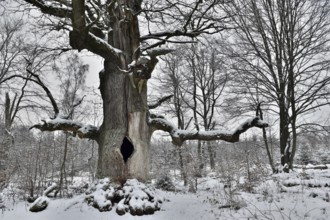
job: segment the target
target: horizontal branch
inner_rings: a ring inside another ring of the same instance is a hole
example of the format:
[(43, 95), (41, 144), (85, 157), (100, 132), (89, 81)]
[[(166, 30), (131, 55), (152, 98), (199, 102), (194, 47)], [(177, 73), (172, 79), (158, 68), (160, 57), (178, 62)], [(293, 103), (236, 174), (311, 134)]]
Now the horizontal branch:
[(184, 37), (188, 37), (192, 38), (197, 37), (197, 36), (202, 34), (203, 32), (196, 31), (184, 32), (180, 30), (174, 30), (176, 31), (161, 32), (155, 33), (151, 33), (147, 35), (142, 36), (141, 35), (140, 40), (143, 41), (151, 39), (158, 39), (163, 37), (167, 39), (174, 37), (178, 37), (180, 36)]
[(172, 139), (172, 142), (180, 147), (186, 140), (203, 140), (207, 141), (218, 140), (222, 140), (228, 142), (238, 142), (241, 134), (245, 132), (249, 129), (253, 127), (263, 128), (268, 127), (268, 124), (264, 122), (257, 117), (250, 119), (246, 121), (235, 129), (235, 130), (231, 132), (222, 130), (202, 131), (190, 131), (178, 129), (171, 123), (165, 119), (161, 117), (153, 117), (149, 119), (149, 125), (155, 130), (162, 130), (169, 133)]
[(97, 140), (99, 132), (97, 127), (92, 125), (87, 125), (71, 120), (60, 118), (59, 116), (56, 118), (51, 120), (43, 121), (43, 123), (37, 124), (31, 127), (30, 129), (34, 129), (32, 128), (38, 129), (41, 131), (66, 131), (71, 132), (75, 135), (76, 134), (81, 138), (86, 138), (90, 139)]
[(146, 54), (150, 56), (151, 57), (155, 57), (168, 54), (174, 51), (174, 49), (168, 48), (152, 48), (154, 49), (145, 50)]

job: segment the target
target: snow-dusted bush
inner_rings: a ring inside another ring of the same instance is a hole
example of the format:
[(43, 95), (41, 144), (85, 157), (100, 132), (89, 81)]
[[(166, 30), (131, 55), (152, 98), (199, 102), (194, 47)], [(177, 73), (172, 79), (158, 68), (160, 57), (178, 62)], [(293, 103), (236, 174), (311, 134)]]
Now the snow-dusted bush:
[(164, 175), (162, 176), (156, 180), (155, 186), (156, 188), (161, 189), (167, 191), (175, 191), (175, 187), (173, 183), (171, 178), (168, 175)]

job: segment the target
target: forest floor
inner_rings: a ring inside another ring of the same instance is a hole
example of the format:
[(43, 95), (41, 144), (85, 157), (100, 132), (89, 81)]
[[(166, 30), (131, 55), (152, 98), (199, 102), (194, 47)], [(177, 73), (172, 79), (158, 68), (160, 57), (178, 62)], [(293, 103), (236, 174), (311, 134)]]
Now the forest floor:
[(13, 199), (14, 197), (9, 192), (14, 190), (6, 190), (2, 193), (3, 203), (7, 208), (0, 209), (0, 219), (9, 220), (78, 220), (88, 220), (92, 219), (103, 220), (139, 219), (148, 220), (166, 220), (170, 219), (187, 220), (195, 220), (206, 219), (210, 220), (223, 219), (295, 219), (299, 220), (306, 219), (325, 220), (330, 219), (330, 169), (296, 169), (292, 172), (287, 174), (286, 173), (274, 174), (264, 179), (250, 188), (240, 186), (223, 181), (213, 173), (206, 177), (197, 180), (197, 193), (190, 193), (183, 187), (181, 182), (176, 184), (177, 192), (169, 192), (158, 190), (157, 192), (161, 197), (166, 198), (161, 207), (161, 210), (156, 212), (152, 215), (138, 216), (133, 216), (128, 213), (122, 216), (117, 215), (114, 208), (108, 212), (101, 212), (84, 202), (85, 195), (76, 195), (71, 198), (63, 199), (51, 199), (48, 207), (43, 212), (33, 213), (29, 211), (30, 203)]

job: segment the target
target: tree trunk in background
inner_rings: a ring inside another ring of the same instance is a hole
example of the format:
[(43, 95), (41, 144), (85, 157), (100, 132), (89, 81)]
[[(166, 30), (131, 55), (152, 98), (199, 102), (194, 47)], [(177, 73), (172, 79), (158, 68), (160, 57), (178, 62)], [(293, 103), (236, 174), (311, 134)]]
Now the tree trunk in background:
[(198, 168), (199, 174), (202, 178), (203, 175), (204, 167), (204, 150), (202, 145), (202, 141), (198, 140), (197, 152), (198, 156)]
[(211, 170), (214, 170), (215, 168), (215, 155), (213, 147), (211, 142), (209, 140), (207, 143), (208, 154), (209, 152), (210, 166)]
[[(275, 173), (276, 173), (277, 170), (276, 169), (274, 163), (272, 151), (270, 148), (267, 137), (266, 129), (262, 127), (263, 139), (265, 146), (268, 158), (269, 163), (272, 169), (272, 172)], [(259, 102), (257, 109), (257, 115), (261, 118), (259, 119), (264, 120), (263, 116), (263, 112), (260, 105), (262, 104), (260, 103)]]
[[(279, 106), (279, 112), (280, 110), (279, 116), (280, 124), (279, 122), (280, 138), (280, 147), (281, 161), (281, 165), (284, 166), (284, 167), (289, 165), (289, 159), (288, 150), (289, 130), (288, 117), (287, 110), (285, 104), (286, 103), (284, 99), (284, 97), (279, 98), (280, 101)], [(284, 171), (287, 171), (285, 168)]]
[(14, 142), (14, 140), (10, 132), (12, 124), (11, 119), (11, 114), (10, 110), (11, 106), (11, 101), (8, 93), (6, 93), (5, 98), (5, 115), (4, 113), (5, 120), (4, 129), (3, 127), (0, 131), (0, 190), (5, 183), (5, 182), (8, 177), (7, 175), (8, 169), (8, 167), (9, 151)]
[(179, 146), (178, 148), (179, 162), (181, 171), (181, 175), (184, 182), (184, 186), (187, 186), (188, 182), (188, 180), (186, 168), (185, 163), (183, 157), (182, 146)]
[(68, 134), (69, 133), (65, 132), (65, 140), (63, 156), (63, 160), (61, 166), (60, 172), (59, 189), (60, 197), (64, 196), (63, 195), (63, 190), (64, 182), (65, 180), (65, 187), (67, 187), (67, 181), (66, 168), (66, 164), (68, 148)]

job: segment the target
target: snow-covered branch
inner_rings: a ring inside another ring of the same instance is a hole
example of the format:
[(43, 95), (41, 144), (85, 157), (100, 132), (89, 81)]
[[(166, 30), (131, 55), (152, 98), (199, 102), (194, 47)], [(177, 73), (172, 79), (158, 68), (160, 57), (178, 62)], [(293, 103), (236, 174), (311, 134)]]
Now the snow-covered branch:
[(218, 130), (206, 131), (191, 131), (178, 129), (171, 123), (162, 117), (157, 117), (153, 115), (149, 120), (149, 125), (155, 130), (162, 130), (168, 132), (170, 135), (174, 144), (181, 146), (185, 140), (203, 140), (207, 141), (216, 140), (222, 140), (228, 142), (238, 142), (240, 135), (249, 129), (253, 127), (263, 128), (268, 126), (268, 124), (259, 119), (259, 117), (252, 118), (246, 121), (239, 126), (233, 131)]
[(68, 18), (72, 20), (72, 30), (70, 33), (70, 44), (73, 49), (81, 50), (86, 49), (104, 58), (119, 59), (119, 57), (122, 52), (121, 50), (115, 48), (103, 39), (97, 36), (91, 32), (90, 27), (91, 24), (86, 23), (86, 15), (85, 10), (86, 6), (85, 1), (73, 1), (71, 7), (67, 7), (65, 4), (60, 7), (55, 2), (39, 0), (25, 0), (25, 2), (31, 4), (41, 10), (42, 13), (60, 18)]
[(38, 8), (44, 13), (47, 14), (61, 18), (71, 18), (72, 16), (72, 9), (67, 7), (67, 6), (60, 7), (53, 5), (46, 4), (44, 1), (40, 0), (25, 0), (25, 2), (29, 3)]
[(97, 140), (98, 136), (98, 129), (96, 126), (90, 125), (86, 125), (72, 120), (64, 119), (59, 116), (57, 116), (57, 118), (45, 121), (42, 122), (44, 123), (37, 124), (31, 127), (30, 129), (36, 128), (42, 131), (60, 131), (58, 130), (73, 132), (71, 133), (76, 134), (81, 138), (86, 138), (90, 139)]
[(90, 31), (90, 26), (93, 22), (87, 26), (86, 19), (86, 15), (85, 10), (86, 6), (85, 1), (73, 1), (72, 4), (73, 10), (72, 23), (73, 29), (70, 33), (70, 45), (75, 49), (81, 50), (86, 49), (96, 54), (101, 56), (106, 59), (108, 58), (113, 59), (119, 59), (121, 52), (120, 50), (113, 47), (106, 41), (101, 37), (97, 36)]
[(103, 57), (104, 58), (108, 58), (119, 59), (120, 55), (121, 53), (122, 55), (122, 51), (112, 46), (104, 40), (89, 32), (86, 37), (86, 39), (84, 43), (85, 44), (85, 48), (83, 49), (86, 49)]

